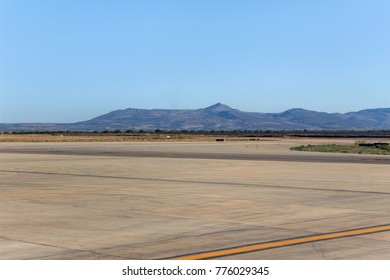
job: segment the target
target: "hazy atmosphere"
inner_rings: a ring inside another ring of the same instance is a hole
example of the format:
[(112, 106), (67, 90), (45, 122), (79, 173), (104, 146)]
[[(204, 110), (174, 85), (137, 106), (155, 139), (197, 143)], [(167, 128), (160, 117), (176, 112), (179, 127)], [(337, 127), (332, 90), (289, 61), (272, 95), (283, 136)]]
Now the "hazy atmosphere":
[(95, 0), (86, 1), (0, 0), (0, 122), (70, 122), (86, 120), (116, 109), (135, 108), (193, 109), (206, 107), (219, 102), (244, 111), (267, 112), (279, 112), (296, 107), (328, 112), (348, 112), (369, 108), (390, 107), (390, 17), (390, 2), (385, 0), (361, 1), (281, 1), (111, 1)]

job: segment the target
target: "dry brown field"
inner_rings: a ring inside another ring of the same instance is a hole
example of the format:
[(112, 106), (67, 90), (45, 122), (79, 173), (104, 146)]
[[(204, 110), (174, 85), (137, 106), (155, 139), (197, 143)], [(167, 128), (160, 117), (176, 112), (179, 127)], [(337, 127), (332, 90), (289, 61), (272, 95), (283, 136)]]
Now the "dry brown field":
[(132, 135), (126, 134), (122, 135), (114, 134), (101, 135), (101, 134), (96, 135), (92, 134), (80, 135), (40, 134), (0, 134), (0, 142), (159, 142), (163, 141), (166, 142), (179, 141), (183, 142), (198, 141), (207, 141), (214, 140), (219, 137), (210, 136), (196, 135), (190, 135), (182, 134), (178, 135), (174, 134), (170, 135), (160, 134), (144, 134), (140, 135), (136, 134)]

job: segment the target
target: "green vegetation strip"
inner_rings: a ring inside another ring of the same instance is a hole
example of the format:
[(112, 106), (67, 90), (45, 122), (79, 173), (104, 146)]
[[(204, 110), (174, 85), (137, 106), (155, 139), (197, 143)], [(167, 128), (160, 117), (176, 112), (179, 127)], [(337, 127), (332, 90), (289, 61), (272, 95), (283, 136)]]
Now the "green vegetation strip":
[(344, 153), (370, 154), (385, 155), (390, 155), (390, 145), (385, 145), (387, 144), (382, 145), (372, 146), (360, 146), (361, 143), (356, 143), (353, 145), (341, 145), (333, 144), (311, 145), (305, 145), (293, 147), (289, 149), (298, 151), (319, 152), (342, 153)]

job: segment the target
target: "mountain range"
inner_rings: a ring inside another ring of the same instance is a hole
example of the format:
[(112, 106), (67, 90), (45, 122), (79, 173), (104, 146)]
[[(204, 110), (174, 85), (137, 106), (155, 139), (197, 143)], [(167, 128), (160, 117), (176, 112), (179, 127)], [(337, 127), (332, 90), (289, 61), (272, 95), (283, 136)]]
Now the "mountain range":
[(192, 110), (187, 109), (183, 110), (154, 109), (150, 110), (129, 108), (122, 110), (116, 110), (89, 120), (73, 123), (14, 123), (0, 124), (0, 131), (43, 130), (101, 131), (106, 130), (153, 130), (157, 129), (168, 130), (305, 130), (377, 130), (390, 129), (390, 108), (368, 109), (356, 112), (342, 113), (326, 113), (297, 108), (291, 109), (281, 113), (268, 113), (246, 112), (235, 109), (220, 103), (205, 108)]

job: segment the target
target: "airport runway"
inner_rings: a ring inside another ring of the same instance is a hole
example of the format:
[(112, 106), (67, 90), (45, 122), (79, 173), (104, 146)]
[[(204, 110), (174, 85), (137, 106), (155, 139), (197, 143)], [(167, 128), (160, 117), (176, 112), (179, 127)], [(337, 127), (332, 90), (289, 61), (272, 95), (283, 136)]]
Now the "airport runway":
[[(161, 149), (162, 145), (151, 144), (151, 146), (159, 147), (160, 149), (152, 149), (144, 145), (129, 145), (129, 147), (135, 147), (139, 149), (132, 149), (104, 150), (86, 145), (77, 146), (68, 144), (66, 147), (54, 148), (40, 145), (31, 147), (27, 147), (24, 145), (13, 147), (0, 147), (0, 153), (7, 153), (38, 154), (59, 155), (96, 156), (131, 157), (137, 157), (189, 159), (208, 159), (231, 160), (246, 160), (269, 161), (315, 162), (344, 163), (381, 164), (390, 164), (390, 156), (356, 155), (342, 154), (336, 155), (329, 153), (299, 153), (290, 151), (290, 154), (251, 152), (244, 151), (238, 152), (230, 152), (229, 147), (233, 143), (221, 143), (215, 144), (205, 143), (191, 144), (187, 143), (185, 144), (167, 144), (164, 150)], [(203, 149), (199, 151), (188, 152), (184, 149), (192, 146), (202, 147)], [(253, 148), (255, 144), (250, 143), (245, 145)], [(221, 148), (225, 149), (226, 153), (221, 152)], [(183, 149), (171, 149), (173, 148), (182, 147)], [(259, 143), (255, 145), (259, 148)], [(237, 144), (232, 145), (237, 146)]]
[(170, 259), (174, 258), (215, 259), (390, 259), (390, 157), (292, 152), (287, 147), (308, 142), (298, 139), (257, 142), (211, 143), (0, 143), (0, 259)]

